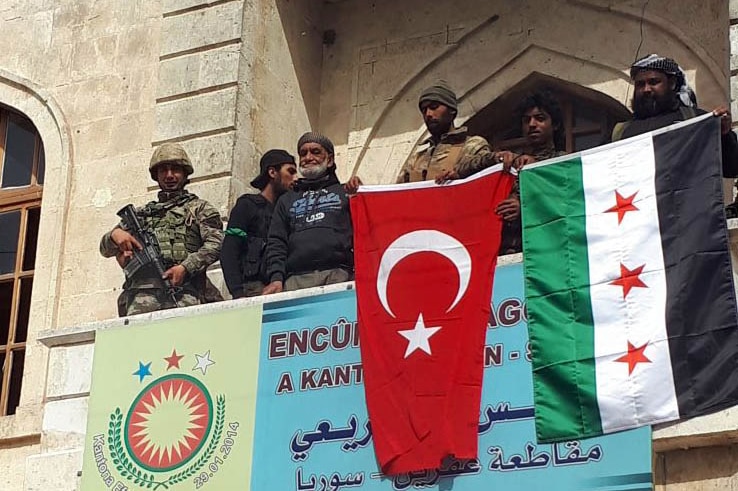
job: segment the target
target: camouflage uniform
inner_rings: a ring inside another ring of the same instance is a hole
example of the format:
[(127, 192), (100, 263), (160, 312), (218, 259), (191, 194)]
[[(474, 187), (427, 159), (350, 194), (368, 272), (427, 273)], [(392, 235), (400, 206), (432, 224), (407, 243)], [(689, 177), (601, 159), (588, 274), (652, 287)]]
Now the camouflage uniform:
[(440, 141), (436, 144), (431, 137), (423, 143), (429, 145), (429, 147), (419, 151), (408, 160), (403, 167), (397, 180), (398, 183), (415, 182), (435, 179), (443, 169), (450, 170), (455, 169), (461, 176), (465, 177), (494, 163), (494, 155), (489, 144), (482, 136), (468, 136), (466, 126), (453, 129), (441, 136)]
[[(158, 201), (153, 201), (141, 208), (137, 208), (137, 215), (143, 226), (154, 232), (157, 238), (166, 269), (179, 264), (186, 269), (186, 276), (176, 295), (179, 306), (195, 305), (209, 301), (222, 300), (220, 294), (207, 278), (206, 268), (218, 260), (224, 235), (220, 214), (211, 204), (184, 190), (172, 192), (159, 191)], [(152, 265), (141, 268), (133, 277), (126, 279), (119, 302), (119, 312), (120, 316), (137, 314), (176, 307), (167, 295)], [(103, 236), (100, 243), (100, 252), (105, 257), (115, 257), (121, 252), (111, 238), (112, 230)], [(153, 178), (156, 165), (166, 161), (173, 161), (171, 154), (155, 152), (150, 168)], [(188, 159), (182, 162), (188, 175), (193, 171)], [(123, 228), (123, 224), (119, 224), (117, 228)]]

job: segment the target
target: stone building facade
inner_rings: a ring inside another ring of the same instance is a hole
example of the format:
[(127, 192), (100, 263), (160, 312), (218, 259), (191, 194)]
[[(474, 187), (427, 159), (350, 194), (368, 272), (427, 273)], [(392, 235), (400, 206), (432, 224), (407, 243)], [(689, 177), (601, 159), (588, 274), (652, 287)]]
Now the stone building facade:
[[(32, 147), (34, 192), (21, 198), (14, 187), (0, 188), (0, 214), (19, 209), (26, 229), (38, 212), (35, 264), (0, 276), (0, 284), (11, 283), (9, 323), (25, 322), (24, 335), (4, 340), (0, 432), (0, 469), (0, 490), (75, 489), (84, 419), (92, 349), (78, 347), (80, 339), (65, 337), (62, 348), (48, 348), (54, 331), (112, 318), (122, 278), (116, 262), (102, 259), (96, 250), (100, 236), (115, 223), (115, 212), (129, 202), (140, 204), (150, 199), (155, 188), (145, 169), (153, 146), (165, 142), (182, 142), (196, 165), (190, 190), (213, 203), (224, 216), (256, 172), (260, 153), (277, 146), (294, 152), (297, 136), (312, 128), (330, 136), (336, 144), (339, 173), (342, 179), (356, 173), (369, 183), (391, 182), (425, 131), (417, 109), (417, 96), (423, 87), (442, 77), (456, 89), (460, 99), (459, 121), (494, 141), (508, 137), (510, 107), (517, 95), (537, 87), (553, 88), (566, 102), (570, 149), (590, 147), (628, 107), (632, 93), (627, 68), (638, 55), (656, 52), (676, 58), (685, 69), (703, 107), (708, 109), (731, 101), (730, 92), (738, 96), (738, 2), (723, 0), (529, 0), (397, 1), (328, 0), (4, 0), (0, 12), (0, 121), (31, 123), (43, 145)], [(726, 489), (738, 485), (738, 447), (733, 446), (738, 416), (728, 410), (712, 417), (656, 431), (654, 467), (659, 490)], [(30, 277), (34, 288), (21, 292)], [(43, 183), (38, 179), (43, 160)]]

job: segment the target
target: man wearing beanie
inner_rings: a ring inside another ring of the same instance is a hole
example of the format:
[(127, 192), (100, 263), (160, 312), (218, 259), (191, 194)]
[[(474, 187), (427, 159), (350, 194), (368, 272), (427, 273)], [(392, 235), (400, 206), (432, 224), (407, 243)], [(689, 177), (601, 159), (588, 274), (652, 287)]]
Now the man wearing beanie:
[(284, 150), (273, 149), (266, 152), (260, 160), (260, 174), (249, 183), (261, 192), (254, 194), (244, 194), (237, 201), (230, 214), (221, 253), (221, 264), (226, 284), (233, 298), (247, 297), (260, 295), (266, 283), (265, 251), (270, 224), (276, 201), (280, 196), (293, 187), (297, 179), (297, 170), (294, 157)]
[(424, 90), (419, 97), (419, 108), (427, 128), (431, 136), (422, 145), (429, 145), (410, 157), (403, 167), (397, 180), (398, 183), (415, 182), (436, 179), (443, 175), (450, 175), (455, 171), (462, 171), (468, 174), (494, 164), (495, 157), (487, 141), (479, 136), (469, 136), (466, 127), (455, 128), (453, 124), (458, 109), (456, 95), (444, 80), (438, 83)]
[(349, 207), (347, 189), (354, 190), (361, 181), (355, 176), (345, 186), (339, 183), (336, 173), (333, 144), (327, 137), (310, 131), (298, 140), (299, 169), (303, 177), (297, 183), (294, 190), (286, 192), (277, 202), (269, 231), (266, 255), (267, 275), (269, 282), (262, 293), (269, 294), (348, 281), (353, 278), (353, 258), (352, 227)]

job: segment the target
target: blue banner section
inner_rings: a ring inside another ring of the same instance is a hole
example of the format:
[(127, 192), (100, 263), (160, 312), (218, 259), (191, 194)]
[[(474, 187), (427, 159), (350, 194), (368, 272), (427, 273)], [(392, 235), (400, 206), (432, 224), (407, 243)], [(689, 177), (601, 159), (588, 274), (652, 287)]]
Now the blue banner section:
[(535, 436), (531, 368), (528, 349), (522, 266), (517, 264), (498, 268), (485, 349), (485, 372), (479, 428), (480, 445), (478, 459), (468, 461), (448, 460), (437, 470), (390, 477), (381, 476), (374, 456), (371, 429), (365, 406), (356, 317), (355, 291), (349, 291), (265, 305), (258, 382), (258, 392), (251, 490), (337, 491), (344, 489), (380, 490), (427, 489), (466, 491), (485, 489), (525, 490), (545, 487), (548, 491), (597, 490), (651, 490), (651, 433), (649, 427), (599, 438), (555, 444), (537, 444)]

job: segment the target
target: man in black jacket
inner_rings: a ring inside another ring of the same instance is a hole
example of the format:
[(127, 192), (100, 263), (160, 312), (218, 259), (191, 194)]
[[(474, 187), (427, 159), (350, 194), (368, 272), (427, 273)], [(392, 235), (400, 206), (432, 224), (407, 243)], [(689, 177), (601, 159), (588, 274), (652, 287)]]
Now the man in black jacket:
[[(706, 113), (703, 109), (698, 108), (696, 95), (687, 82), (685, 74), (679, 65), (672, 59), (655, 54), (651, 54), (638, 60), (631, 66), (630, 73), (634, 86), (634, 95), (632, 103), (633, 116), (631, 120), (616, 124), (611, 135), (611, 142), (649, 132)], [(738, 140), (735, 133), (731, 130), (731, 115), (726, 107), (722, 106), (712, 110), (714, 115), (721, 118), (722, 169), (723, 177), (738, 177)]]
[(336, 173), (333, 144), (327, 137), (309, 131), (298, 140), (299, 168), (303, 178), (297, 181), (295, 189), (284, 194), (277, 202), (269, 231), (266, 254), (267, 276), (270, 282), (263, 290), (263, 294), (268, 294), (336, 283), (351, 280), (353, 276), (353, 255), (352, 228), (347, 191), (354, 192), (361, 181), (355, 176), (345, 186), (339, 183)]
[(250, 184), (261, 192), (257, 194), (244, 194), (237, 201), (230, 215), (221, 251), (221, 264), (226, 284), (233, 298), (237, 298), (260, 295), (267, 281), (264, 255), (270, 223), (276, 200), (293, 186), (297, 178), (297, 171), (294, 157), (284, 150), (274, 149), (266, 152), (262, 157), (260, 163), (260, 174)]

